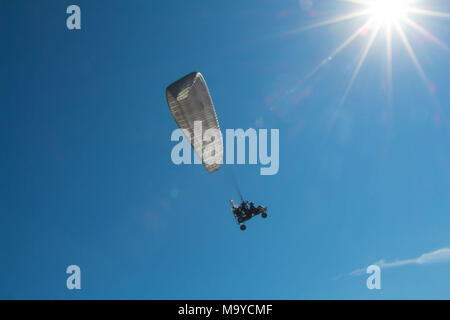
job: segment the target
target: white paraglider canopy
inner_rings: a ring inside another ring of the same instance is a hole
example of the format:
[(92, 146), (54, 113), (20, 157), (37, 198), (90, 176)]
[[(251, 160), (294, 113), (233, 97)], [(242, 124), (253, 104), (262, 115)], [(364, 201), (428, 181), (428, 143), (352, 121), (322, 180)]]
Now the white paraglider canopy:
[(194, 72), (171, 84), (166, 90), (166, 97), (169, 108), (177, 124), (191, 144), (197, 154), (208, 172), (212, 173), (220, 169), (223, 159), (223, 140), (215, 110), (207, 85), (202, 75), (198, 72)]

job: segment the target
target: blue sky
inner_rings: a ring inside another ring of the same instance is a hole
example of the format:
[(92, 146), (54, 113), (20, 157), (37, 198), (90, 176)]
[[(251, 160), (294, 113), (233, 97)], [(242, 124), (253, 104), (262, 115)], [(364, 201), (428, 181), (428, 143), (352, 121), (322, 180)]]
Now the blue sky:
[[(448, 52), (406, 25), (404, 30), (431, 84), (431, 92), (423, 83), (398, 34), (392, 33), (393, 103), (388, 105), (386, 85), (386, 50), (383, 32), (377, 37), (343, 105), (339, 105), (369, 35), (363, 34), (312, 77), (302, 82), (307, 74), (368, 18), (361, 18), (296, 33), (289, 31), (356, 10), (359, 6), (338, 1), (314, 0), (310, 8), (296, 0), (196, 1), (99, 1), (0, 1), (0, 192), (0, 299), (368, 299), (449, 298), (448, 262), (413, 264), (382, 270), (382, 291), (371, 291), (366, 288), (366, 276), (348, 276), (351, 272), (383, 259), (388, 262), (413, 258), (450, 246), (450, 180), (449, 65)], [(175, 166), (171, 161), (171, 133), (176, 127), (165, 101), (165, 86), (192, 71), (202, 71), (208, 84), (222, 128), (251, 128), (256, 124), (280, 130), (280, 172), (274, 176), (259, 176), (259, 166), (225, 166), (212, 176), (201, 166)], [(269, 219), (251, 221), (245, 233), (234, 223), (227, 200), (237, 197), (230, 176), (234, 170), (245, 197), (269, 207)], [(414, 15), (414, 20), (450, 45), (450, 19)], [(82, 31), (69, 31), (66, 27), (66, 7), (77, 3), (82, 10)], [(82, 271), (82, 291), (66, 290), (66, 266), (78, 264)], [(428, 9), (450, 12), (449, 3), (437, 0), (424, 4)]]

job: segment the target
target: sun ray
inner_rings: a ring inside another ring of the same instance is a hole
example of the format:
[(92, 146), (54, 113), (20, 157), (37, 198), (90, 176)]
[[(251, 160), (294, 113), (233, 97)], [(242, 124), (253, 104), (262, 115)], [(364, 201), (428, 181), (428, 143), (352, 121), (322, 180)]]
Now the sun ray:
[(429, 39), (444, 49), (450, 52), (450, 47), (448, 46), (442, 41), (427, 30), (419, 25), (408, 17), (405, 17), (403, 20), (427, 38)]
[(353, 3), (366, 6), (370, 5), (370, 1), (368, 0), (340, 0), (344, 2)]
[(368, 42), (353, 73), (349, 83), (347, 87), (339, 105), (342, 106), (347, 98), (348, 94), (352, 87), (369, 52), (376, 38), (381, 27), (381, 24), (379, 23), (372, 32), (372, 33)]
[(393, 98), (392, 94), (393, 90), (392, 71), (392, 30), (390, 25), (386, 27), (386, 37), (387, 59), (387, 79), (388, 99), (388, 103), (391, 107)]
[(304, 81), (310, 78), (322, 68), (332, 59), (344, 49), (351, 43), (367, 28), (373, 23), (373, 19), (370, 19), (365, 23), (335, 49), (327, 58), (323, 59), (321, 63), (314, 68), (303, 80)]
[(288, 33), (295, 33), (304, 31), (316, 28), (330, 25), (350, 20), (369, 14), (369, 10), (365, 10), (354, 12), (346, 15), (335, 17), (337, 18), (330, 19), (303, 27), (297, 29), (290, 32)]
[(410, 7), (408, 10), (408, 12), (413, 13), (430, 16), (444, 18), (450, 19), (450, 14), (448, 13), (437, 11), (428, 10), (415, 7)]
[(396, 28), (398, 33), (399, 33), (401, 39), (404, 44), (406, 49), (416, 68), (421, 78), (424, 82), (428, 90), (430, 90), (430, 83), (431, 83), (425, 73), (418, 59), (415, 54), (413, 49), (407, 37), (399, 23), (395, 23)]

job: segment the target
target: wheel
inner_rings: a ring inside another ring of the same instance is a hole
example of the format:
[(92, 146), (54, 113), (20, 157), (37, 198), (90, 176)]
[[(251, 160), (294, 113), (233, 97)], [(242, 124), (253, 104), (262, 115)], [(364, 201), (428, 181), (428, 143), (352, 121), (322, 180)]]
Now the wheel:
[(238, 223), (240, 223), (244, 222), (244, 219), (240, 217), (239, 219), (238, 217)]
[(246, 226), (245, 225), (241, 225), (240, 228), (242, 231), (246, 230)]
[(265, 213), (262, 213), (262, 216), (261, 214), (262, 218), (267, 218), (267, 213), (263, 212)]

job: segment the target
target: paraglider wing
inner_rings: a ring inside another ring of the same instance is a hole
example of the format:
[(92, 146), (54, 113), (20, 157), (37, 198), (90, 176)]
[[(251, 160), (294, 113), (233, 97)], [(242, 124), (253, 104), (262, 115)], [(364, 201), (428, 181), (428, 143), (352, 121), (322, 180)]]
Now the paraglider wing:
[[(213, 173), (219, 169), (223, 160), (223, 140), (215, 110), (207, 85), (201, 73), (194, 72), (171, 84), (166, 90), (166, 97), (169, 108), (177, 124), (191, 144), (197, 154), (208, 172)], [(199, 125), (202, 132), (198, 135)]]

